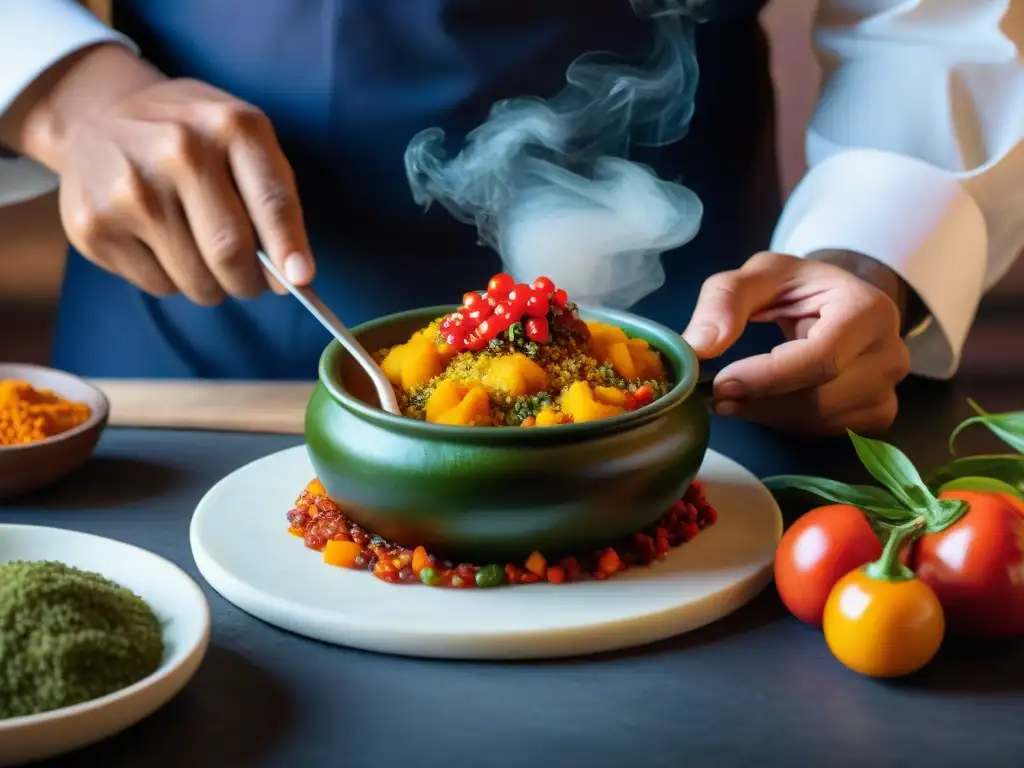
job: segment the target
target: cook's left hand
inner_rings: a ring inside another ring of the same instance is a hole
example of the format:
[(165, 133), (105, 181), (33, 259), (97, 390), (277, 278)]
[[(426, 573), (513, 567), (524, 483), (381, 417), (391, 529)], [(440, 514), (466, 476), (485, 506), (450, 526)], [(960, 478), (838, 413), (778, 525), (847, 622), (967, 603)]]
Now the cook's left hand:
[(888, 429), (897, 414), (896, 385), (909, 374), (909, 352), (900, 334), (901, 318), (896, 297), (834, 263), (765, 252), (755, 255), (740, 269), (714, 275), (704, 283), (691, 321), (683, 335), (702, 360), (720, 356), (740, 337), (749, 322), (777, 322), (788, 340), (766, 353), (737, 361), (723, 368), (713, 383), (716, 413), (741, 417), (784, 429), (831, 435), (848, 429), (869, 433)]

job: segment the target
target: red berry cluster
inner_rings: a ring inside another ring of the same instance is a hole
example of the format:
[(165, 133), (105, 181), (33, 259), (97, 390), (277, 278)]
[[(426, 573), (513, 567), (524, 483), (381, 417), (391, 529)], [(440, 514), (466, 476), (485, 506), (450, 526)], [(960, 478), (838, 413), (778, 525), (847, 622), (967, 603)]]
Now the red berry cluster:
[(523, 332), (528, 339), (539, 344), (548, 343), (551, 335), (548, 315), (552, 305), (565, 309), (569, 302), (566, 291), (557, 288), (548, 277), (539, 277), (530, 284), (516, 284), (513, 278), (504, 272), (491, 277), (484, 293), (469, 292), (464, 295), (462, 307), (444, 318), (439, 327), (445, 343), (460, 351), (478, 351), (518, 322), (522, 324)]

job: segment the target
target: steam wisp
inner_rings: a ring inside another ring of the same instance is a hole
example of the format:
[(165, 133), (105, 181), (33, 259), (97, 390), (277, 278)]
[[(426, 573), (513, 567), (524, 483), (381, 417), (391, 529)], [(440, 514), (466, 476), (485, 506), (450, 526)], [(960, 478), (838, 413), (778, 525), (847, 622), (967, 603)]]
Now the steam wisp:
[(638, 14), (653, 17), (656, 35), (652, 52), (643, 64), (632, 64), (607, 53), (585, 53), (568, 67), (565, 88), (548, 100), (526, 97), (496, 102), (484, 124), (468, 134), (461, 152), (450, 158), (444, 148), (445, 133), (436, 127), (417, 134), (406, 149), (405, 166), (413, 196), (418, 205), (442, 204), (456, 219), (477, 227), (481, 241), (499, 252), (507, 270), (520, 282), (545, 273), (583, 304), (626, 309), (663, 285), (665, 278), (660, 255), (693, 239), (699, 228), (703, 208), (695, 193), (680, 184), (659, 179), (650, 167), (629, 160), (630, 146), (664, 146), (685, 136), (693, 111), (698, 72), (691, 24), (676, 0), (632, 1)]

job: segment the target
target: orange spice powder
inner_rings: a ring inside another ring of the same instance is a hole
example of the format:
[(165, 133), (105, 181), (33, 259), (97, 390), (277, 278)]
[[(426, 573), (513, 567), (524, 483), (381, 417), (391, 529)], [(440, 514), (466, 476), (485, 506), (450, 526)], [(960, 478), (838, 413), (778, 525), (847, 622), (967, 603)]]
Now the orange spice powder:
[(3, 378), (0, 382), (0, 446), (10, 446), (31, 443), (55, 436), (79, 426), (89, 418), (91, 411), (87, 404), (67, 400), (51, 391), (35, 389), (29, 382)]

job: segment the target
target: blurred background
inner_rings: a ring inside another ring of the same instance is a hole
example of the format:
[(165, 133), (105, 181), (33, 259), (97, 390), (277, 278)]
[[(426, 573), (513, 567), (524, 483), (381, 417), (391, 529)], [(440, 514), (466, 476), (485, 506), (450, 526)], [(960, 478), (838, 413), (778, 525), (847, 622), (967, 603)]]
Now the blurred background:
[[(45, 363), (48, 358), (53, 313), (57, 298), (66, 245), (57, 215), (56, 196), (52, 196), (0, 210), (0, 360)], [(790, 191), (804, 172), (803, 131), (815, 105), (820, 76), (810, 48), (809, 36), (814, 4), (811, 0), (774, 0), (761, 19), (772, 41), (779, 120), (779, 147), (784, 195)], [(1013, 342), (1014, 330), (1020, 331), (1020, 308), (1024, 294), (1024, 260), (986, 299), (983, 309), (987, 322), (977, 328), (965, 355), (964, 366), (976, 374), (1005, 372), (1012, 363), (1003, 352)], [(1024, 357), (1017, 363), (1024, 371)]]

